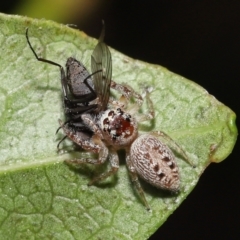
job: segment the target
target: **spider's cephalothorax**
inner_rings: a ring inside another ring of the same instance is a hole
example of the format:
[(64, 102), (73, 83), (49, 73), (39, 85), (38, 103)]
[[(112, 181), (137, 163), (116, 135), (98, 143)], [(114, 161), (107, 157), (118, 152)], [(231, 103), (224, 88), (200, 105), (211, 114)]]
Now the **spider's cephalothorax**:
[(113, 146), (117, 149), (118, 148), (122, 148), (126, 146), (129, 146), (136, 138), (138, 133), (137, 122), (135, 118), (132, 118), (130, 114), (126, 113), (119, 108), (115, 109), (117, 110), (111, 109), (109, 109), (105, 111), (100, 115), (98, 123), (99, 126), (102, 131), (103, 138), (106, 143)]

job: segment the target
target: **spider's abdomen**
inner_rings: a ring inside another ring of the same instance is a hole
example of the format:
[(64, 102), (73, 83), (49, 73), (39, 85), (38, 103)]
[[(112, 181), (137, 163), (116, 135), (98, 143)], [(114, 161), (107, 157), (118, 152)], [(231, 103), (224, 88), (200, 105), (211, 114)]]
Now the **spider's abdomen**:
[(104, 138), (104, 139), (107, 143), (108, 144), (116, 147), (120, 149), (130, 145), (135, 139), (136, 138), (138, 133), (137, 128), (137, 123), (135, 118), (131, 117), (131, 115), (122, 111), (119, 107), (118, 109), (114, 110), (107, 110), (102, 114), (100, 119), (99, 121), (99, 125), (102, 131)]
[(178, 191), (180, 186), (179, 171), (178, 167), (176, 163), (175, 157), (170, 149), (164, 144), (155, 137), (147, 134), (142, 135), (135, 140), (132, 145), (130, 151), (131, 162), (137, 173), (140, 177), (155, 187), (164, 189), (176, 192)]

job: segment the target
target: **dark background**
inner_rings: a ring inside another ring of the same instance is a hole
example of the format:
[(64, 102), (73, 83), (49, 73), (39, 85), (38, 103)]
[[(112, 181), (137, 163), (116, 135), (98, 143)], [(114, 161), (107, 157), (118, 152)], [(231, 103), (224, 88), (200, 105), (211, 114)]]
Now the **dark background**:
[[(240, 46), (240, 1), (228, 0), (175, 1), (167, 0), (149, 1), (121, 0), (103, 0), (102, 4), (86, 22), (72, 22), (89, 35), (98, 38), (101, 28), (101, 19), (104, 19), (107, 27), (107, 32), (105, 40), (107, 44), (128, 56), (164, 66), (170, 70), (196, 82), (234, 111), (237, 115), (240, 114), (239, 103), (239, 90), (240, 70), (239, 66)], [(211, 164), (205, 171), (196, 187), (183, 203), (166, 222), (150, 239), (175, 239), (179, 238), (190, 239), (235, 239), (240, 236), (239, 220), (240, 216), (240, 197), (239, 144), (237, 143), (232, 153), (226, 160), (219, 164)], [(16, 1), (8, 1), (5, 6), (0, 2), (0, 11), (7, 13), (18, 13), (13, 11)]]

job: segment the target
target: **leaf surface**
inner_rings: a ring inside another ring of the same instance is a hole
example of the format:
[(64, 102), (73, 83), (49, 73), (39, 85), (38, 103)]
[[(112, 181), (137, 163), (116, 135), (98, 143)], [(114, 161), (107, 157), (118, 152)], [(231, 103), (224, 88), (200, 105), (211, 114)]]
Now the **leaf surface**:
[(113, 64), (113, 79), (119, 83), (127, 83), (140, 93), (143, 86), (152, 86), (151, 98), (154, 104), (156, 115), (152, 125), (142, 124), (141, 131), (161, 130), (167, 133), (185, 150), (192, 162), (196, 165), (195, 170), (177, 156), (181, 177), (181, 192), (176, 196), (155, 188), (146, 183), (141, 182), (152, 210), (148, 213), (134, 190), (125, 165), (124, 154), (120, 153), (121, 161), (118, 173), (95, 186), (87, 187), (89, 180), (106, 169), (106, 165), (98, 167), (86, 165), (75, 171), (62, 162), (75, 157), (88, 156), (90, 154), (75, 149), (70, 141), (66, 141), (62, 146), (65, 150), (58, 154), (56, 147), (62, 135), (55, 135), (59, 118), (63, 119), (59, 68), (37, 61), (27, 44), (25, 33), (27, 26), (31, 43), (39, 56), (56, 62), (64, 66), (67, 58), (71, 56), (82, 61), (90, 70), (90, 55), (97, 42), (80, 31), (47, 20), (35, 20), (24, 17), (0, 15), (0, 38), (1, 48), (0, 71), (0, 140), (0, 239), (77, 239), (147, 239), (182, 202), (195, 186), (201, 174), (210, 162), (222, 162), (231, 153), (237, 137), (237, 129), (235, 125), (235, 114), (227, 107), (218, 101), (199, 85), (169, 71), (162, 67), (131, 59), (111, 49)]

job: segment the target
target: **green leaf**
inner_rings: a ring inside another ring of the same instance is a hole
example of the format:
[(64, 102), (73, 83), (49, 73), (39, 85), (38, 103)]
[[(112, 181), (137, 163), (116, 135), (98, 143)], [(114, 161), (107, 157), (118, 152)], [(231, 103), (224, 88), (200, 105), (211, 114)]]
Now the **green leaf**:
[(139, 239), (147, 239), (183, 201), (196, 184), (201, 174), (210, 162), (221, 162), (231, 153), (237, 137), (237, 129), (235, 125), (235, 114), (198, 85), (159, 66), (148, 64), (125, 56), (111, 49), (113, 64), (113, 79), (120, 83), (127, 83), (141, 93), (141, 86), (153, 86), (151, 96), (157, 114), (153, 125), (143, 125), (141, 129), (146, 131), (161, 130), (167, 133), (185, 150), (192, 162), (196, 165), (194, 169), (177, 156), (181, 177), (181, 192), (176, 196), (153, 187), (145, 182), (141, 182), (152, 211), (148, 212), (139, 198), (131, 183), (126, 167), (123, 154), (121, 154), (121, 167), (116, 175), (95, 186), (87, 187), (87, 183), (94, 176), (105, 170), (107, 166), (98, 167), (86, 165), (77, 170), (70, 168), (62, 161), (90, 154), (75, 150), (70, 140), (61, 145), (65, 150), (61, 153), (57, 153), (56, 145), (63, 135), (55, 135), (59, 118), (63, 119), (61, 100), (60, 73), (57, 67), (37, 61), (26, 42), (25, 31), (28, 26), (30, 40), (39, 56), (56, 62), (64, 66), (67, 58), (72, 56), (84, 62), (89, 67), (91, 53), (97, 42), (80, 31), (47, 20), (35, 20), (24, 17), (0, 15), (0, 23), (1, 62), (0, 67), (0, 113), (1, 117), (0, 130), (0, 239)]

